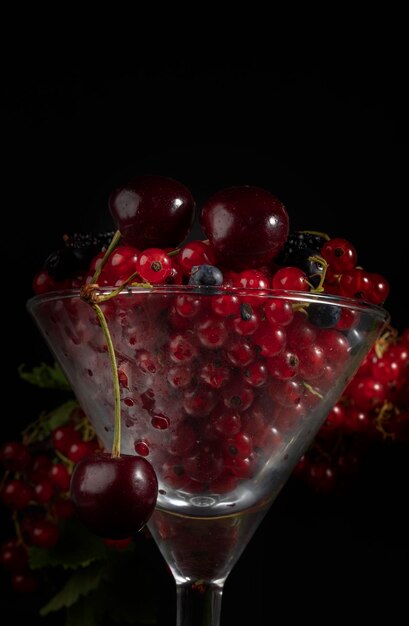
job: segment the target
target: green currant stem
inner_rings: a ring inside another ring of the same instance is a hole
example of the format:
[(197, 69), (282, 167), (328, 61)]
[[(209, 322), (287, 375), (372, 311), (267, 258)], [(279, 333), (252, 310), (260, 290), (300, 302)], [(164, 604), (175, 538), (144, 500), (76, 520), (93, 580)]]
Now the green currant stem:
[(115, 412), (114, 425), (114, 434), (112, 450), (112, 457), (116, 458), (120, 457), (121, 441), (121, 418), (120, 395), (120, 390), (118, 372), (115, 352), (110, 332), (103, 312), (97, 303), (92, 303), (92, 307), (96, 314), (100, 323), (107, 344), (109, 357), (110, 359), (114, 392), (114, 408)]
[(103, 268), (112, 252), (117, 246), (122, 236), (119, 230), (117, 230), (114, 235), (104, 255), (100, 264), (96, 269), (92, 278), (92, 283), (97, 283), (99, 277), (101, 273)]
[(75, 463), (69, 459), (63, 454), (60, 451), (56, 450), (55, 449), (55, 453), (58, 458), (66, 465), (71, 472), (74, 469)]
[(330, 238), (328, 234), (320, 231), (308, 230), (303, 230), (298, 232), (305, 234), (307, 234), (316, 235), (323, 238), (327, 241), (331, 239)]
[(318, 255), (314, 255), (314, 256), (307, 257), (309, 261), (318, 263), (322, 265), (323, 267), (323, 271), (321, 275), (320, 276), (320, 281), (317, 287), (311, 289), (311, 293), (320, 293), (324, 291), (324, 289), (323, 285), (325, 280), (328, 267), (328, 264), (326, 260), (322, 257)]
[(18, 517), (17, 511), (13, 511), (12, 517), (15, 529), (15, 533), (17, 538), (17, 543), (20, 544), (25, 545)]
[(179, 254), (181, 250), (180, 248), (177, 248), (167, 253), (169, 257), (171, 257), (175, 256)]
[(305, 381), (303, 381), (303, 384), (308, 391), (314, 395), (318, 396), (321, 399), (325, 398), (324, 397), (324, 396), (308, 383)]

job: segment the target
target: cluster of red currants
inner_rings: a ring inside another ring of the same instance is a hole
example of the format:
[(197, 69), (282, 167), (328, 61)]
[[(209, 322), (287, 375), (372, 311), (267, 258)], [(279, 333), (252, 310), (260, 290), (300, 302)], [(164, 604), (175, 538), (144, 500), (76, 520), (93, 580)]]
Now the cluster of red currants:
[(59, 522), (73, 516), (73, 508), (69, 495), (70, 480), (72, 471), (77, 462), (93, 453), (99, 446), (94, 432), (82, 410), (77, 408), (71, 411), (68, 422), (50, 431), (47, 421), (41, 418), (26, 430), (21, 441), (9, 441), (2, 446), (0, 452), (0, 463), (4, 470), (1, 486), (1, 500), (4, 506), (11, 510), (15, 536), (2, 545), (0, 552), (0, 562), (10, 573), (13, 588), (24, 593), (37, 590), (39, 580), (29, 568), (28, 555), (28, 548), (34, 546), (46, 549), (54, 547), (59, 539)]
[(318, 492), (331, 492), (342, 483), (342, 479), (355, 474), (358, 471), (368, 446), (373, 442), (387, 440), (409, 442), (409, 328), (398, 338), (396, 331), (390, 331), (380, 338), (363, 363), (345, 391), (343, 397), (333, 408), (320, 430), (314, 443), (306, 454), (300, 460), (295, 470), (295, 474)]

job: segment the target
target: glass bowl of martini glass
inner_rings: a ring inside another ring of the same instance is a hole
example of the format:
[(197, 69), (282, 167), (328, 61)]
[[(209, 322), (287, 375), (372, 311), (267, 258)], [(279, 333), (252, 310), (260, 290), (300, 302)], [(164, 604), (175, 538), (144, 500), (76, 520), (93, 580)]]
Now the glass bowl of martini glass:
[[(121, 392), (121, 453), (144, 456), (154, 467), (159, 483), (157, 504), (148, 526), (173, 574), (177, 588), (177, 625), (219, 625), (223, 584), (262, 519), (333, 406), (387, 322), (388, 314), (380, 307), (340, 297), (286, 291), (184, 286), (158, 286), (126, 288), (117, 296), (101, 305), (112, 337)], [(27, 305), (45, 339), (66, 374), (79, 401), (107, 450), (111, 449), (114, 430), (114, 403), (112, 375), (104, 335), (92, 308), (81, 299), (78, 291), (62, 291), (34, 297)], [(351, 327), (340, 330), (329, 326), (344, 313), (354, 321)]]

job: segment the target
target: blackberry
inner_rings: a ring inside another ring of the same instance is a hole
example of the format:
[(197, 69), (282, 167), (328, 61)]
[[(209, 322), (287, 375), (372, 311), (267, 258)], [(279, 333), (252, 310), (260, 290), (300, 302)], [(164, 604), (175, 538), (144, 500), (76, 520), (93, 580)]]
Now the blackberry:
[(296, 231), (290, 234), (282, 250), (276, 259), (276, 263), (281, 266), (291, 266), (299, 268), (308, 276), (309, 283), (315, 288), (320, 284), (321, 277), (324, 271), (324, 266), (319, 260), (321, 253), (321, 249), (324, 244), (329, 238), (326, 234), (312, 231)]
[(87, 270), (92, 260), (100, 251), (108, 246), (115, 232), (97, 233), (75, 233), (72, 235), (64, 235), (63, 239), (64, 245), (59, 249), (52, 252), (47, 258), (44, 264), (44, 268), (54, 280), (60, 281), (74, 276), (82, 271)]
[(295, 231), (290, 233), (283, 248), (275, 261), (280, 265), (286, 266), (291, 264), (288, 260), (296, 257), (297, 253), (301, 253), (303, 251), (309, 251), (311, 257), (311, 252), (316, 255), (320, 253), (322, 247), (329, 238), (325, 233), (320, 233), (312, 231)]

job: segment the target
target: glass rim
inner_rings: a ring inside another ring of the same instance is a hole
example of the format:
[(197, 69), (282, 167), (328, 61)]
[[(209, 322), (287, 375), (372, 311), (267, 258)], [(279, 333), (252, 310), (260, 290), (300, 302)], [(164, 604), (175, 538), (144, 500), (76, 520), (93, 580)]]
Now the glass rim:
[[(134, 285), (126, 287), (117, 294), (120, 295), (165, 294), (176, 295), (189, 293), (204, 296), (233, 296), (258, 296), (262, 298), (284, 300), (296, 302), (331, 304), (360, 312), (372, 312), (386, 324), (390, 319), (390, 313), (381, 306), (364, 301), (337, 295), (323, 293), (305, 292), (264, 288), (264, 289), (192, 285), (156, 285), (138, 286)], [(54, 291), (34, 296), (27, 301), (27, 307), (30, 312), (37, 304), (59, 300), (80, 297), (80, 289), (63, 289), (65, 290)], [(101, 295), (112, 292), (114, 287), (98, 287), (96, 293)]]

